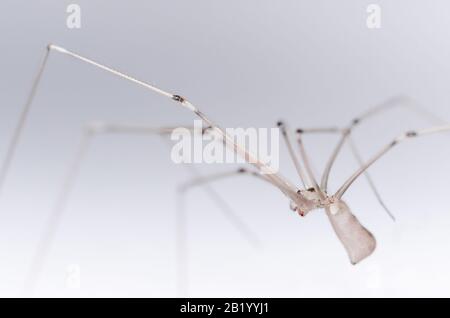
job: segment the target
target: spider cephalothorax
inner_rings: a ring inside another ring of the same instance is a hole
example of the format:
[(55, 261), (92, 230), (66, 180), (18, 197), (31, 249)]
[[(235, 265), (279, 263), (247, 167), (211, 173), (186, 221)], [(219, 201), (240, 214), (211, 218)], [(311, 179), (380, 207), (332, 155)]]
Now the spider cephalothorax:
[(292, 211), (297, 212), (300, 216), (304, 216), (312, 210), (322, 208), (324, 207), (324, 202), (321, 196), (316, 192), (313, 187), (303, 190), (297, 190), (297, 194), (306, 201), (299, 204), (298, 204), (293, 201), (290, 202), (290, 207)]

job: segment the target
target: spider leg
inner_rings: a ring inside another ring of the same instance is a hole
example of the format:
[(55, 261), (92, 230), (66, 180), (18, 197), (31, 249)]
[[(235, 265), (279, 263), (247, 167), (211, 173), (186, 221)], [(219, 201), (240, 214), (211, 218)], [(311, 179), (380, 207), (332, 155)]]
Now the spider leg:
[(182, 96), (168, 92), (150, 84), (83, 56), (53, 44), (47, 45), (47, 53), (44, 62), (41, 67), (26, 104), (23, 109), (8, 149), (6, 159), (2, 164), (0, 168), (0, 188), (2, 187), (3, 181), (6, 177), (11, 163), (23, 129), (34, 97), (36, 93), (39, 81), (45, 68), (47, 59), (51, 51), (57, 52), (71, 57), (75, 59), (91, 65), (136, 84), (163, 96), (171, 99), (184, 108), (190, 111), (222, 136), (225, 143), (229, 147), (236, 153), (257, 169), (266, 175), (279, 190), (299, 205), (307, 206), (310, 202), (297, 192), (298, 189), (294, 186), (285, 178), (272, 168), (260, 160), (253, 154), (237, 143), (219, 126), (212, 121), (202, 112), (195, 106)]
[(161, 95), (170, 98), (186, 109), (192, 112), (204, 122), (222, 136), (224, 141), (235, 152), (243, 158), (250, 164), (254, 166), (268, 177), (282, 192), (286, 194), (294, 201), (296, 201), (300, 204), (307, 204), (307, 200), (304, 198), (298, 195), (297, 190), (294, 186), (272, 168), (261, 161), (257, 157), (235, 142), (232, 137), (227, 134), (221, 127), (217, 125), (195, 106), (182, 96), (165, 91), (150, 84), (137, 79), (131, 76), (99, 63), (80, 55), (55, 45), (50, 45), (49, 48), (57, 51), (89, 64), (144, 87)]
[(434, 124), (444, 124), (445, 122), (437, 116), (425, 110), (418, 105), (410, 98), (402, 96), (396, 96), (374, 107), (370, 108), (359, 116), (355, 118), (343, 129), (343, 133), (332, 153), (324, 170), (321, 181), (321, 187), (323, 191), (327, 191), (328, 179), (333, 165), (341, 149), (348, 137), (354, 129), (367, 119), (375, 115), (398, 107), (402, 107), (410, 111), (412, 111), (427, 119)]
[[(368, 183), (374, 194), (379, 203), (391, 219), (395, 222), (395, 218), (394, 216), (385, 203), (382, 198), (379, 191), (376, 186), (369, 172), (366, 170), (364, 174)], [(322, 128), (297, 129), (298, 134), (321, 133), (336, 133), (341, 134), (345, 132), (341, 129), (336, 127), (330, 127)], [(358, 148), (354, 142), (352, 137), (348, 135), (347, 140), (350, 146), (352, 155), (358, 163), (360, 167), (364, 165), (364, 162)]]
[[(381, 196), (370, 174), (367, 170), (366, 171), (365, 169), (364, 174), (368, 183), (374, 194), (379, 203), (385, 211), (390, 218), (395, 222), (395, 217), (388, 207), (386, 205), (381, 197)], [(358, 162), (360, 166), (360, 167), (364, 166), (364, 161), (361, 156), (357, 147), (351, 136), (349, 136), (348, 139), (349, 144), (354, 157)]]
[(23, 130), (26, 124), (27, 118), (31, 108), (32, 103), (35, 97), (38, 87), (43, 75), (49, 56), (50, 51), (48, 49), (45, 54), (44, 58), (40, 66), (37, 74), (33, 82), (31, 90), (24, 105), (22, 109), (18, 120), (15, 127), (11, 138), (9, 144), (7, 148), (5, 157), (0, 167), (0, 193), (1, 193), (8, 173), (11, 165), (14, 158), (15, 152), (21, 136)]
[(316, 193), (323, 199), (325, 198), (325, 195), (320, 187), (317, 182), (312, 171), (311, 165), (305, 148), (301, 137), (301, 133), (297, 133), (297, 141), (300, 151), (301, 156), (308, 175), (313, 185), (313, 187)]
[(418, 130), (414, 131), (408, 131), (402, 134), (397, 137), (391, 142), (385, 146), (362, 166), (347, 179), (334, 195), (335, 198), (340, 199), (346, 191), (357, 178), (368, 169), (371, 165), (377, 161), (390, 150), (402, 142), (410, 139), (436, 133), (446, 132), (450, 131), (450, 125), (442, 125), (440, 126), (435, 126), (425, 129)]
[[(157, 128), (143, 124), (115, 123), (93, 122), (86, 126), (76, 153), (69, 168), (60, 192), (46, 226), (43, 234), (38, 242), (37, 250), (32, 260), (31, 269), (26, 278), (24, 291), (28, 292), (32, 292), (36, 284), (42, 270), (47, 255), (51, 247), (63, 216), (66, 209), (70, 194), (72, 191), (81, 167), (82, 162), (94, 137), (100, 134), (128, 133), (149, 135), (159, 135), (165, 137), (169, 136), (173, 130), (180, 127), (161, 127)], [(221, 212), (238, 231), (252, 246), (259, 246), (259, 238), (251, 231), (249, 226), (236, 214), (222, 197), (211, 187), (205, 184), (212, 178), (202, 177), (194, 166), (190, 166), (190, 170), (195, 178), (190, 184), (186, 184), (181, 188), (179, 192), (183, 192), (192, 186), (203, 184), (204, 189), (210, 197), (218, 206)], [(178, 200), (177, 217), (177, 228), (180, 232), (177, 235), (177, 254), (180, 261), (178, 272), (180, 276), (177, 279), (180, 290), (185, 291), (188, 287), (181, 287), (187, 284), (187, 277), (183, 277), (186, 270), (182, 267), (187, 266), (186, 255), (186, 242), (185, 238), (187, 229), (185, 228), (186, 218), (183, 207)], [(273, 185), (272, 181), (265, 175), (247, 170), (242, 168), (232, 174), (242, 174), (255, 176)], [(186, 126), (185, 128), (195, 131), (192, 127)]]
[(43, 268), (44, 263), (54, 239), (66, 207), (69, 196), (74, 184), (83, 159), (90, 144), (92, 135), (88, 129), (83, 135), (67, 174), (53, 209), (46, 223), (43, 234), (41, 236), (38, 240), (36, 252), (32, 258), (30, 269), (25, 279), (23, 292), (26, 294), (32, 294)]
[[(310, 183), (312, 185), (311, 180), (309, 180), (308, 180), (302, 168), (301, 164), (293, 148), (290, 136), (290, 132), (287, 128), (284, 122), (279, 121), (277, 124), (281, 131), (281, 133), (287, 147), (291, 160), (293, 163), (302, 183), (304, 189), (308, 188)], [(305, 180), (309, 181), (309, 183)]]

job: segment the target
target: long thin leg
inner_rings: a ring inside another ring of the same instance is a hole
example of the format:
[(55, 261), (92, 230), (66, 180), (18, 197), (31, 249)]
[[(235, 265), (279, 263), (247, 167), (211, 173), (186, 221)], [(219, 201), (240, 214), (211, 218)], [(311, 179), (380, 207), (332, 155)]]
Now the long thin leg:
[(195, 178), (179, 186), (177, 215), (178, 215), (177, 224), (178, 231), (177, 234), (178, 278), (178, 289), (180, 296), (185, 297), (188, 295), (189, 287), (189, 266), (187, 248), (188, 248), (187, 241), (188, 239), (187, 234), (188, 228), (186, 223), (187, 217), (186, 205), (184, 203), (186, 191), (193, 187), (200, 186), (204, 189), (211, 199), (214, 200), (223, 213), (232, 224), (242, 233), (247, 233), (245, 238), (256, 247), (260, 246), (260, 241), (258, 238), (243, 221), (239, 219), (231, 209), (227, 202), (209, 185), (209, 182), (215, 181), (241, 175), (248, 175), (265, 181), (272, 185), (272, 182), (263, 175), (258, 172), (247, 170), (249, 169), (241, 168), (230, 172), (220, 173), (204, 177), (199, 175), (196, 169), (190, 169)]
[[(367, 170), (366, 171), (365, 169), (364, 174), (368, 183), (379, 203), (383, 208), (391, 219), (395, 222), (395, 217), (388, 207), (386, 205), (382, 199), (380, 194), (375, 184)], [(364, 161), (361, 156), (352, 137), (350, 135), (348, 138), (349, 145), (350, 143), (351, 150), (360, 167), (364, 167)]]
[[(39, 277), (47, 254), (50, 249), (66, 207), (69, 197), (74, 185), (82, 162), (92, 138), (101, 133), (122, 133), (145, 134), (155, 134), (163, 136), (169, 135), (176, 127), (165, 127), (157, 128), (145, 125), (122, 123), (112, 123), (96, 122), (90, 124), (86, 127), (79, 147), (76, 155), (73, 160), (54, 208), (46, 227), (44, 234), (38, 244), (37, 252), (33, 259), (31, 270), (26, 279), (25, 288), (25, 292), (32, 292)], [(208, 194), (218, 206), (223, 214), (240, 233), (246, 239), (253, 245), (258, 245), (259, 239), (241, 219), (232, 210), (215, 190), (210, 187), (204, 187)], [(183, 227), (186, 218), (182, 209), (176, 214), (182, 219), (177, 223), (177, 227)], [(178, 285), (184, 285), (187, 278), (183, 277), (179, 277)], [(194, 177), (199, 178), (199, 173), (192, 165), (191, 167)], [(181, 244), (178, 236), (177, 241), (178, 250), (183, 249), (185, 243)], [(180, 259), (187, 252), (181, 252)], [(269, 181), (272, 185), (274, 184), (264, 176), (262, 178)], [(178, 273), (182, 272), (187, 270), (178, 270)], [(182, 290), (187, 290), (187, 287), (183, 287)], [(183, 233), (188, 229), (182, 229)], [(194, 129), (191, 127), (185, 127), (189, 129)], [(181, 237), (186, 234), (180, 234)]]
[(290, 182), (269, 166), (258, 159), (255, 155), (250, 153), (240, 145), (235, 142), (232, 137), (227, 134), (222, 128), (213, 122), (202, 112), (195, 106), (183, 97), (179, 95), (170, 93), (154, 86), (99, 63), (70, 51), (55, 45), (49, 45), (49, 48), (72, 57), (101, 69), (153, 91), (163, 96), (170, 98), (178, 103), (185, 108), (191, 111), (209, 126), (220, 134), (223, 138), (224, 142), (235, 152), (246, 160), (250, 164), (254, 165), (259, 170), (263, 172), (284, 193), (300, 205), (307, 205), (308, 201), (297, 193), (297, 188), (293, 186)]
[[(184, 193), (192, 187), (201, 186), (205, 189), (212, 199), (217, 202), (222, 209), (229, 209), (229, 207), (213, 188), (208, 186), (208, 182), (239, 175), (249, 175), (270, 182), (262, 175), (257, 172), (253, 172), (242, 168), (237, 170), (230, 172), (213, 175), (206, 177), (197, 177), (189, 182), (182, 184), (179, 188), (180, 195), (177, 195), (177, 240), (176, 244), (177, 248), (177, 289), (180, 297), (187, 297), (189, 289), (189, 272), (188, 251), (187, 214)], [(248, 227), (240, 219), (236, 219), (232, 222), (235, 224), (241, 224), (241, 231), (248, 231)], [(249, 232), (248, 237), (254, 237), (253, 244), (257, 246), (260, 244), (259, 239), (251, 232)], [(228, 218), (232, 220), (234, 216), (234, 213), (228, 213)]]
[[(200, 182), (203, 181), (208, 181), (209, 177), (202, 177), (199, 171), (192, 165), (191, 165), (189, 170), (192, 174), (194, 178), (191, 182), (194, 184), (185, 184), (178, 190), (182, 190), (191, 186), (191, 185), (203, 183), (203, 188), (209, 196), (217, 205), (223, 214), (248, 242), (254, 246), (259, 245), (259, 240), (255, 234), (251, 231), (249, 226), (242, 220), (236, 214), (227, 203), (213, 188), (206, 185), (207, 182)], [(156, 128), (148, 125), (142, 124), (107, 123), (95, 123), (88, 128), (92, 134), (105, 133), (118, 133), (157, 134), (163, 136), (171, 134), (176, 127), (166, 127)], [(237, 173), (248, 174), (262, 179), (275, 186), (265, 175), (263, 175), (258, 172), (250, 172), (249, 170), (241, 168)], [(189, 126), (184, 126), (184, 128), (194, 130), (194, 128)], [(201, 133), (206, 133), (209, 128), (205, 128)], [(228, 174), (229, 173), (225, 173), (224, 176)]]
[[(382, 207), (391, 219), (395, 222), (395, 218), (394, 216), (382, 199), (380, 194), (367, 169), (364, 173), (365, 177), (376, 198)], [(345, 130), (335, 127), (327, 127), (325, 128), (320, 128), (298, 129), (297, 132), (298, 134), (317, 133), (336, 133), (341, 134), (345, 133)], [(360, 166), (361, 167), (365, 164), (356, 145), (353, 140), (352, 136), (348, 136), (348, 143), (350, 144), (350, 148), (353, 156)]]
[(280, 129), (284, 140), (286, 144), (289, 154), (299, 176), (303, 186), (303, 188), (308, 188), (309, 186), (305, 180), (307, 180), (307, 177), (303, 171), (302, 167), (299, 160), (298, 159), (294, 150), (293, 149), (291, 141), (288, 130), (283, 122), (279, 121), (277, 125)]
[(108, 124), (101, 122), (96, 122), (88, 125), (84, 130), (81, 140), (62, 186), (54, 207), (48, 221), (41, 238), (38, 242), (36, 253), (32, 259), (30, 270), (25, 280), (24, 289), (25, 293), (33, 293), (35, 286), (43, 268), (44, 262), (53, 242), (61, 220), (66, 208), (68, 200), (74, 186), (83, 160), (93, 137), (100, 133), (115, 133), (121, 131), (126, 131), (135, 133), (154, 134), (166, 135), (174, 129), (174, 127), (169, 127), (155, 128), (144, 125), (122, 124)]
[[(192, 112), (205, 123), (220, 134), (227, 146), (253, 166), (267, 175), (274, 185), (293, 201), (300, 205), (307, 206), (310, 202), (297, 192), (298, 189), (276, 171), (269, 166), (258, 159), (255, 155), (250, 153), (244, 148), (238, 144), (219, 126), (214, 123), (203, 113), (195, 106), (183, 97), (163, 90), (152, 85), (85, 57), (53, 44), (47, 45), (47, 54), (45, 60), (46, 62), (48, 54), (52, 51), (67, 55), (127, 80), (175, 101), (184, 108)], [(6, 178), (9, 166), (13, 159), (15, 150), (20, 138), (20, 134), (26, 121), (37, 88), (37, 84), (45, 68), (45, 63), (43, 63), (32, 91), (28, 98), (28, 101), (24, 108), (8, 150), (6, 159), (0, 168), (0, 190), (2, 185), (2, 180)]]
[(188, 245), (187, 220), (186, 205), (184, 201), (185, 197), (177, 194), (176, 221), (176, 246), (177, 268), (177, 291), (180, 297), (187, 297), (189, 289), (189, 269), (188, 254), (189, 256)]
[(179, 192), (184, 192), (190, 188), (201, 185), (204, 185), (211, 182), (224, 179), (231, 177), (242, 175), (252, 176), (261, 179), (270, 183), (270, 180), (267, 180), (264, 175), (260, 174), (259, 172), (251, 171), (247, 169), (243, 168), (239, 168), (239, 169), (216, 174), (210, 175), (203, 177), (198, 177), (187, 182), (179, 186)]
[(181, 195), (185, 194), (187, 190), (195, 186), (201, 185), (208, 194), (224, 212), (223, 214), (246, 239), (252, 246), (256, 247), (260, 246), (260, 241), (250, 228), (235, 214), (228, 203), (215, 191), (209, 185), (210, 182), (229, 177), (239, 175), (246, 175), (255, 176), (264, 180), (264, 177), (259, 176), (258, 173), (253, 172), (249, 172), (245, 169), (240, 169), (235, 171), (225, 173), (221, 173), (204, 177), (200, 176), (196, 173), (197, 177), (179, 187), (179, 194)]
[(69, 169), (54, 208), (46, 224), (43, 235), (38, 242), (36, 253), (32, 259), (30, 270), (25, 280), (24, 288), (24, 292), (28, 294), (32, 294), (38, 279), (42, 271), (45, 259), (49, 251), (60, 223), (64, 211), (66, 206), (68, 197), (74, 185), (76, 177), (91, 140), (92, 134), (91, 130), (86, 130), (82, 137), (80, 144)]
[(12, 162), (14, 158), (15, 152), (19, 141), (29, 113), (40, 82), (48, 60), (49, 54), (49, 50), (47, 50), (45, 54), (44, 58), (40, 66), (37, 74), (33, 82), (31, 90), (23, 107), (17, 123), (14, 129), (13, 134), (7, 149), (6, 155), (0, 168), (0, 193), (2, 192), (4, 183), (10, 168)]
[(450, 131), (450, 125), (444, 125), (442, 126), (436, 126), (425, 129), (414, 131), (409, 131), (405, 133), (400, 135), (387, 145), (384, 147), (360, 168), (351, 176), (347, 179), (334, 195), (335, 198), (340, 199), (346, 191), (356, 179), (374, 163), (390, 150), (403, 141), (413, 138), (427, 135), (442, 132)]
[[(278, 187), (278, 184), (271, 179), (268, 175), (258, 170), (256, 171), (251, 171), (247, 169), (243, 168), (239, 169), (246, 173), (248, 173), (263, 180), (264, 180), (269, 183), (273, 186), (278, 188), (288, 197), (290, 197), (290, 195), (285, 189)], [(208, 127), (203, 130), (205, 133), (210, 131), (213, 128), (209, 127)], [(219, 138), (222, 138), (222, 142), (226, 145), (225, 141), (224, 141), (222, 136), (219, 136)], [(196, 181), (201, 181), (199, 180), (203, 178), (197, 178), (198, 180)], [(297, 160), (293, 161), (298, 163), (298, 161)], [(291, 158), (294, 160), (295, 156)], [(214, 176), (210, 176), (213, 177), (214, 179)], [(291, 201), (295, 202), (294, 200)], [(229, 173), (224, 173), (227, 174)]]
[(323, 173), (321, 183), (321, 187), (323, 191), (327, 191), (328, 180), (331, 169), (343, 145), (355, 127), (356, 127), (364, 121), (372, 116), (397, 107), (403, 107), (425, 117), (435, 124), (443, 124), (446, 122), (420, 107), (410, 99), (406, 97), (398, 96), (390, 99), (383, 103), (371, 108), (359, 116), (353, 119), (349, 125), (343, 130), (344, 132), (333, 151), (328, 161)]
[(326, 197), (320, 188), (316, 180), (312, 171), (310, 162), (308, 157), (301, 137), (301, 133), (297, 133), (297, 142), (299, 146), (301, 156), (309, 178), (313, 185), (313, 187), (316, 193), (323, 199)]
[[(265, 175), (242, 168), (237, 171), (215, 175), (210, 177), (202, 177), (198, 170), (194, 166), (190, 166), (189, 170), (193, 175), (194, 179), (190, 182), (183, 185), (178, 189), (182, 192), (185, 189), (197, 184), (202, 184), (204, 189), (212, 200), (216, 203), (219, 208), (224, 215), (249, 243), (255, 246), (259, 245), (259, 240), (255, 234), (250, 229), (250, 227), (243, 222), (230, 207), (227, 203), (213, 188), (206, 185), (211, 178), (219, 178), (238, 173), (251, 175), (266, 181), (272, 185), (275, 186)], [(169, 135), (176, 127), (167, 127), (157, 128), (147, 125), (115, 123), (111, 123), (107, 124), (103, 123), (95, 123), (93, 127), (91, 124), (91, 131), (99, 133), (131, 133), (148, 134)], [(186, 126), (183, 128), (194, 130), (193, 127)], [(209, 128), (205, 128), (201, 133), (206, 133)]]

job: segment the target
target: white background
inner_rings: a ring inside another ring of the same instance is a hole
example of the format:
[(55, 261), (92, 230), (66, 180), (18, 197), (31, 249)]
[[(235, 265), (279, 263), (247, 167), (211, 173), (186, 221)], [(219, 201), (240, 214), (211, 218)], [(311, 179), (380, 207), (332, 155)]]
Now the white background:
[[(409, 95), (430, 111), (450, 119), (450, 78), (449, 5), (447, 1), (377, 1), (382, 10), (381, 29), (367, 29), (366, 22), (368, 1), (199, 1), (77, 1), (82, 10), (82, 29), (70, 30), (65, 25), (67, 1), (32, 1), (3, 0), (0, 5), (0, 154), (4, 154), (15, 123), (48, 43), (55, 43), (189, 98), (200, 109), (224, 127), (273, 127), (278, 119), (284, 119), (293, 127), (342, 126), (369, 107), (397, 94)], [(344, 198), (362, 223), (377, 236), (378, 245), (374, 254), (357, 266), (351, 266), (324, 213), (319, 210), (302, 219), (289, 210), (289, 202), (278, 191), (259, 181), (243, 177), (214, 183), (214, 187), (262, 240), (262, 248), (255, 249), (245, 242), (200, 187), (188, 193), (189, 229), (189, 296), (309, 297), (314, 296), (449, 296), (450, 237), (449, 184), (450, 133), (414, 140), (399, 146), (370, 169), (386, 203), (398, 218), (394, 224), (384, 213), (363, 178), (357, 181)], [(176, 281), (175, 226), (176, 186), (191, 178), (188, 168), (172, 164), (169, 149), (158, 137), (108, 135), (97, 138), (86, 159), (34, 296), (177, 296)], [(52, 53), (13, 165), (0, 198), (0, 296), (19, 296), (36, 246), (86, 121), (99, 120), (147, 123), (156, 126), (190, 124), (194, 118), (171, 101), (70, 58)], [(354, 135), (366, 159), (403, 130), (429, 126), (426, 121), (399, 108), (360, 126)], [(317, 171), (322, 168), (337, 138), (324, 136), (305, 140)], [(332, 172), (330, 186), (335, 190), (357, 166), (346, 148)], [(298, 185), (295, 171), (282, 147), (282, 173)], [(79, 289), (67, 283), (67, 272), (76, 264), (81, 272)], [(197, 166), (205, 174), (231, 170), (235, 166)]]

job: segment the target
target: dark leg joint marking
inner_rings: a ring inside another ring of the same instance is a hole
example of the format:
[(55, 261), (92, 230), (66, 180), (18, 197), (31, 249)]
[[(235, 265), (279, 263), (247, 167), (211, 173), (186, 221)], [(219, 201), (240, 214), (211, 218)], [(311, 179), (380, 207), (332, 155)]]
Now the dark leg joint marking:
[(416, 137), (417, 136), (417, 132), (413, 131), (410, 131), (406, 133), (406, 136), (409, 137)]
[(202, 134), (204, 135), (208, 130), (212, 129), (212, 126), (208, 126), (202, 129)]
[(178, 102), (183, 103), (185, 100), (186, 99), (179, 95), (173, 95), (172, 98), (173, 100)]
[(287, 135), (286, 128), (284, 124), (284, 122), (280, 121), (278, 121), (277, 124), (278, 128), (279, 126), (284, 137), (285, 136)]

